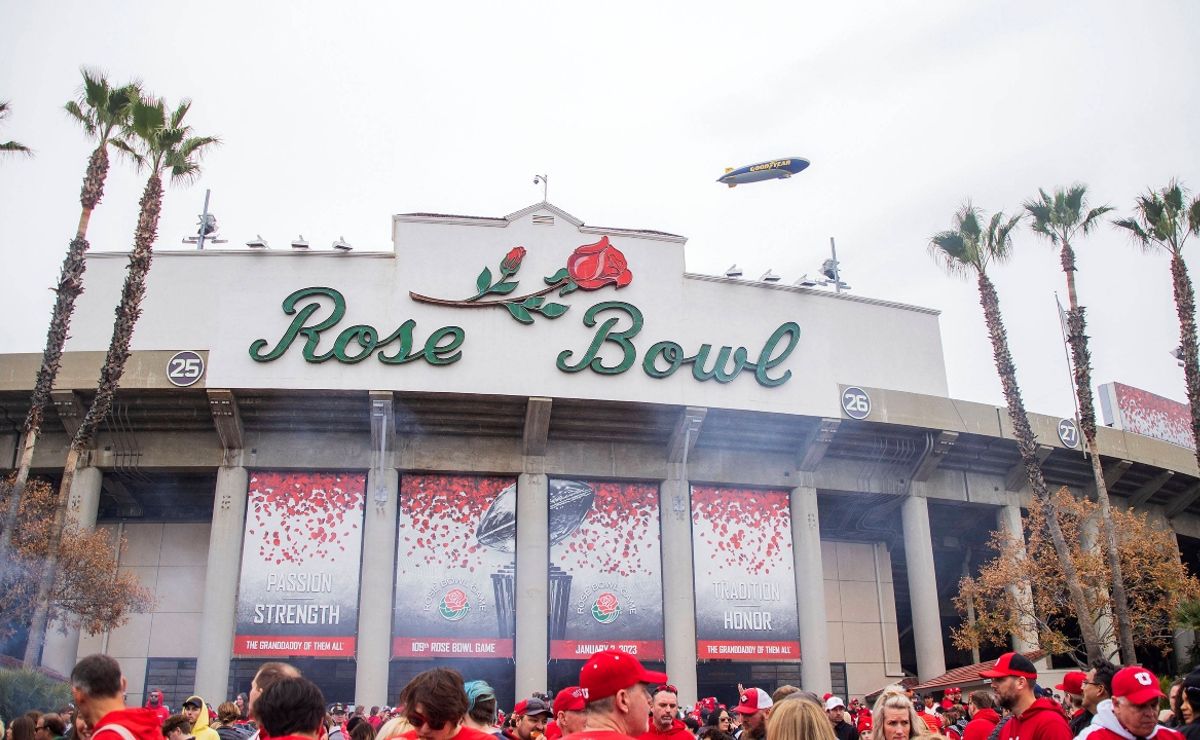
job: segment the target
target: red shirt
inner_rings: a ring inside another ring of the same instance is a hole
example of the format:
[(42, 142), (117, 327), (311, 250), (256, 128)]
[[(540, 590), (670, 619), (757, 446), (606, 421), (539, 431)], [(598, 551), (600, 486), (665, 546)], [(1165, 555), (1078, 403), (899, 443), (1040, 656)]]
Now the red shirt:
[(1010, 718), (1000, 731), (999, 740), (1072, 740), (1072, 734), (1066, 719), (1056, 702), (1046, 698), (1035, 700), (1022, 714)]
[(664, 732), (658, 730), (653, 720), (651, 720), (649, 728), (647, 732), (638, 737), (638, 740), (691, 740), (694, 736), (688, 728), (686, 724), (680, 720), (674, 719), (670, 728)]
[[(497, 740), (494, 735), (463, 725), (453, 737), (453, 740)], [(413, 729), (396, 736), (408, 740), (416, 740), (417, 736), (417, 730)]]
[[(1148, 736), (1154, 740), (1183, 740), (1184, 736), (1179, 732), (1173, 729), (1158, 725), (1155, 731)], [(1126, 740), (1123, 736), (1105, 727), (1099, 727), (1091, 732), (1088, 736), (1088, 740)]]
[(564, 740), (628, 740), (631, 736), (612, 730), (585, 730), (579, 732), (564, 736)]
[(120, 725), (130, 732), (137, 740), (163, 740), (160, 723), (155, 709), (144, 708), (130, 708), (110, 711), (97, 722), (93, 729), (93, 735), (98, 735), (97, 740), (121, 740), (121, 736), (113, 729), (102, 732), (105, 728), (115, 725)]

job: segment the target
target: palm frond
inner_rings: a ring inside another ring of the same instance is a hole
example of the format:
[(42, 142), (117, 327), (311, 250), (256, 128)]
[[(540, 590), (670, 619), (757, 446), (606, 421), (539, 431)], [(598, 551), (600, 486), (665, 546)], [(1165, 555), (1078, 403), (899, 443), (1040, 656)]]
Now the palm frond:
[(1011, 233), (1018, 225), (1020, 221), (1020, 215), (1012, 216), (1006, 220), (1003, 212), (996, 212), (991, 219), (980, 250), (985, 253), (988, 260), (998, 263), (1005, 263), (1011, 255), (1012, 247)]
[(1126, 230), (1129, 234), (1132, 241), (1133, 241), (1146, 252), (1153, 251), (1156, 244), (1138, 221), (1132, 218), (1119, 219), (1112, 222), (1114, 226)]
[(6, 142), (0, 142), (0, 152), (20, 153), (32, 156), (33, 151), (28, 147), (15, 141), (10, 141)]
[(192, 100), (184, 98), (172, 113), (170, 120), (170, 126), (173, 128), (178, 128), (182, 126), (182, 122), (192, 104)]
[(1080, 214), (1082, 213), (1086, 196), (1086, 185), (1076, 183), (1062, 193), (1063, 199), (1063, 209), (1062, 214), (1064, 218), (1069, 218), (1071, 222), (1078, 222)]
[(103, 109), (108, 105), (108, 101), (111, 90), (104, 73), (98, 70), (86, 67), (81, 67), (81, 74), (83, 78), (83, 88), (80, 101), (87, 104), (91, 109)]
[(1192, 202), (1188, 210), (1188, 225), (1189, 231), (1193, 234), (1200, 235), (1200, 197), (1196, 197)]
[(141, 171), (147, 163), (145, 157), (132, 147), (124, 137), (116, 137), (109, 140), (109, 144), (120, 153), (129, 159), (134, 165), (136, 170)]
[(64, 109), (68, 114), (72, 118), (82, 126), (90, 138), (96, 136), (96, 129), (95, 122), (87, 115), (76, 101), (70, 101), (64, 104)]
[(1112, 206), (1102, 206), (1089, 210), (1080, 227), (1080, 231), (1085, 235), (1089, 234), (1099, 223), (1100, 217), (1114, 210)]

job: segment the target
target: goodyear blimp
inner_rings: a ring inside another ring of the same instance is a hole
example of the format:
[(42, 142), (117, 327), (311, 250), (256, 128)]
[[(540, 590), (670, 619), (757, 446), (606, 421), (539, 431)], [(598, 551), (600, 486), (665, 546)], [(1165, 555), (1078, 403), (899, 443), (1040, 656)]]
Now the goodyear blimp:
[(727, 168), (725, 174), (716, 181), (722, 183), (733, 189), (737, 185), (771, 179), (779, 179), (788, 178), (806, 169), (810, 164), (809, 160), (799, 157), (792, 157), (763, 162), (735, 169)]

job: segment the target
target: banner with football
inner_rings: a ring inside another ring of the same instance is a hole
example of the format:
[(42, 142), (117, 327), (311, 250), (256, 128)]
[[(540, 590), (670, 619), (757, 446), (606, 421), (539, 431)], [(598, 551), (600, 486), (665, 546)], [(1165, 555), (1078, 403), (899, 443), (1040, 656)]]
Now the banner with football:
[(549, 479), (550, 597), (550, 659), (585, 659), (600, 649), (619, 649), (649, 661), (664, 660), (659, 505), (659, 493), (657, 484), (605, 482), (553, 478)]
[[(698, 660), (767, 661), (799, 661), (800, 651), (788, 491), (692, 485), (691, 492), (692, 507), (697, 649)], [(823, 598), (820, 594), (806, 598)]]
[(338, 473), (257, 471), (250, 473), (233, 655), (251, 658), (282, 656), (352, 657), (356, 655), (357, 616), (366, 476), (362, 473)]
[(516, 524), (516, 480), (510, 477), (435, 475), (403, 475), (400, 490), (395, 589), (394, 593), (392, 657), (404, 659), (456, 658), (509, 658), (513, 657)]

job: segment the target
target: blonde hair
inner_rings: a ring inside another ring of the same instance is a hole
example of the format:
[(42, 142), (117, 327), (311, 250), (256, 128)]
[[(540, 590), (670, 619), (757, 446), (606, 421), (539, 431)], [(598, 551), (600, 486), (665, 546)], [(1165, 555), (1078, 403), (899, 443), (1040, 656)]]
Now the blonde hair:
[(917, 713), (912, 701), (907, 697), (905, 689), (897, 684), (885, 688), (875, 702), (872, 713), (873, 724), (871, 740), (885, 740), (884, 714), (887, 709), (897, 709), (906, 711), (910, 723), (909, 738), (928, 738), (930, 733), (927, 724)]
[(376, 740), (389, 740), (402, 734), (412, 729), (411, 725), (403, 715), (399, 715), (384, 723), (376, 733)]
[(831, 723), (822, 708), (810, 701), (797, 697), (786, 699), (775, 704), (772, 708), (766, 724), (767, 740), (836, 740)]

